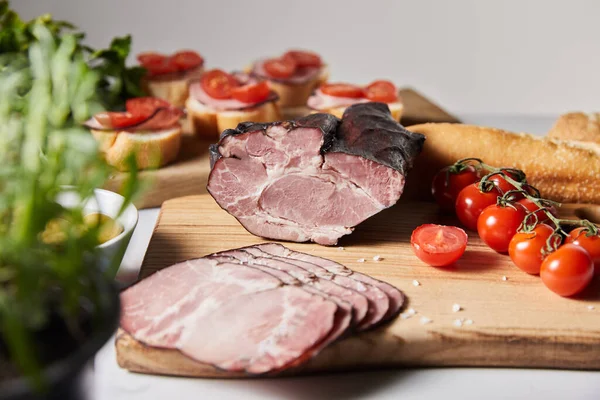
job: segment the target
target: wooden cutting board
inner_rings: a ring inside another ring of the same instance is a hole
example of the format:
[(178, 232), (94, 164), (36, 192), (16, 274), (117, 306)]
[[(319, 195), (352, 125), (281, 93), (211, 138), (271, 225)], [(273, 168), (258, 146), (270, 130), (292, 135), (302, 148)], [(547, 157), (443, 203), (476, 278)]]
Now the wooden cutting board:
[[(412, 229), (424, 223), (457, 224), (456, 217), (440, 215), (434, 203), (400, 203), (373, 217), (357, 227), (352, 235), (342, 238), (338, 247), (326, 247), (313, 244), (283, 243), (292, 249), (331, 259), (400, 288), (408, 297), (407, 309), (414, 309), (417, 314), (407, 319), (398, 318), (388, 325), (371, 332), (352, 336), (333, 345), (303, 366), (287, 372), (291, 374), (389, 366), (493, 366), (580, 369), (600, 369), (600, 278), (596, 278), (585, 292), (575, 298), (562, 298), (547, 290), (538, 277), (526, 274), (513, 265), (507, 256), (496, 253), (482, 243), (476, 233), (470, 231), (467, 251), (456, 267), (447, 269), (433, 268), (422, 263), (414, 256), (409, 242)], [(246, 232), (234, 218), (220, 208), (208, 194), (171, 200), (164, 203), (141, 270), (142, 278), (174, 263), (224, 250), (266, 242)], [(116, 340), (118, 364), (132, 371), (151, 373), (207, 377), (232, 377), (236, 376), (190, 360), (176, 351), (148, 348), (121, 331)], [(600, 206), (568, 205), (560, 209), (563, 217), (583, 216), (600, 222)], [(453, 304), (460, 304), (461, 311), (453, 312)], [(461, 327), (454, 325), (457, 319), (464, 320)], [(421, 317), (427, 317), (432, 322), (424, 324)], [(372, 260), (375, 255), (382, 257), (380, 261)]]
[[(160, 206), (166, 200), (183, 196), (206, 193), (206, 185), (208, 174), (210, 170), (208, 151), (209, 144), (216, 142), (216, 138), (212, 140), (201, 140), (190, 134), (185, 134), (179, 157), (177, 162), (161, 169), (141, 172), (139, 177), (145, 181), (143, 195), (133, 202), (140, 209)], [(460, 122), (454, 117), (411, 88), (403, 88), (399, 93), (403, 100), (405, 107), (402, 119), (402, 123), (406, 126), (427, 122)], [(118, 191), (126, 177), (126, 174), (120, 173), (113, 177), (106, 186), (107, 190)]]

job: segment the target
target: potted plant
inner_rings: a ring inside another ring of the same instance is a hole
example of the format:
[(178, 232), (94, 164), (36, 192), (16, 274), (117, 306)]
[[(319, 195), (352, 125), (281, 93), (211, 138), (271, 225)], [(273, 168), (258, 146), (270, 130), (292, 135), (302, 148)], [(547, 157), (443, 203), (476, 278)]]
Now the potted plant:
[[(66, 187), (81, 199), (88, 199), (94, 195), (94, 189), (103, 186), (111, 171), (97, 151), (95, 140), (79, 124), (101, 108), (98, 89), (102, 76), (89, 62), (81, 49), (77, 36), (68, 34), (58, 36), (41, 21), (28, 26), (29, 41), (26, 50), (0, 55), (0, 398), (34, 398), (65, 399), (86, 398), (81, 386), (84, 368), (117, 328), (119, 315), (119, 298), (111, 278), (120, 261), (117, 256), (108, 271), (102, 271), (99, 234), (102, 224), (85, 224), (84, 201), (67, 208), (56, 200)], [(60, 224), (61, 240), (47, 240), (47, 228), (58, 220), (67, 221)], [(135, 171), (124, 186), (125, 206), (135, 190)], [(0, 47), (7, 42), (4, 28), (0, 36)]]

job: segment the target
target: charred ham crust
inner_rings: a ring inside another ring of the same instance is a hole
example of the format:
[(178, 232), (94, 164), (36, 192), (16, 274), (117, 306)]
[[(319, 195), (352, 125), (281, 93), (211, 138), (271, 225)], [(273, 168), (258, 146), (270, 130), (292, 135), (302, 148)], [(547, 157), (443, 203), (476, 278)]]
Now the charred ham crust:
[[(343, 115), (342, 121), (336, 133), (335, 139), (331, 141), (331, 147), (323, 147), (323, 151), (345, 153), (362, 157), (387, 166), (396, 170), (405, 175), (412, 168), (414, 159), (421, 152), (425, 139), (424, 135), (408, 131), (402, 125), (392, 118), (389, 108), (385, 103), (370, 102), (352, 105), (347, 108)], [(326, 138), (325, 143), (329, 142)]]

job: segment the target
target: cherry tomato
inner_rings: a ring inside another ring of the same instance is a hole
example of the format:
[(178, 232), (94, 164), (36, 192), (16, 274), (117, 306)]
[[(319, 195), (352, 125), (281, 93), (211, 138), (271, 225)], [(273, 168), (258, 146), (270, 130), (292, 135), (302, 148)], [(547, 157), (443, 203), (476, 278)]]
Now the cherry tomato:
[(325, 94), (332, 96), (339, 97), (356, 98), (360, 98), (364, 97), (364, 92), (363, 88), (355, 85), (344, 83), (326, 83), (320, 86), (320, 90)]
[[(532, 232), (519, 232), (514, 235), (510, 242), (508, 252), (513, 263), (522, 270), (527, 273), (536, 275), (540, 273), (540, 268), (544, 258), (542, 250), (546, 248), (547, 240), (553, 235), (554, 231), (548, 224), (538, 224)], [(555, 243), (559, 244), (560, 239), (556, 236)]]
[(418, 227), (412, 232), (411, 239), (411, 245), (416, 256), (422, 261), (430, 265), (438, 267), (447, 266), (456, 262), (464, 253), (467, 245), (468, 237), (464, 230), (457, 227), (431, 224), (426, 224)]
[(496, 203), (499, 193), (495, 188), (489, 192), (481, 192), (479, 189), (478, 183), (474, 183), (467, 186), (460, 191), (457, 197), (455, 207), (457, 216), (462, 224), (469, 229), (475, 231), (477, 230), (477, 221), (482, 211), (487, 207)]
[[(526, 198), (519, 200), (516, 202), (521, 205), (527, 213), (532, 213), (534, 212), (538, 219), (537, 222), (543, 222), (549, 219), (546, 213), (536, 204), (532, 201)], [(558, 214), (556, 208), (552, 205), (548, 210), (552, 215), (557, 216)], [(529, 217), (532, 218), (534, 217)]]
[(139, 97), (137, 98), (128, 99), (125, 106), (128, 113), (146, 118), (150, 117), (158, 108), (166, 108), (171, 107), (170, 103), (165, 100), (159, 98), (153, 97)]
[(219, 69), (214, 69), (204, 73), (201, 78), (201, 85), (204, 91), (211, 97), (218, 99), (228, 99), (232, 97), (232, 89), (240, 85), (239, 84), (235, 77)]
[(143, 67), (147, 69), (149, 76), (154, 76), (177, 72), (177, 66), (173, 63), (172, 63), (170, 58), (164, 55), (157, 53), (142, 53), (137, 56), (138, 60)]
[(398, 100), (398, 91), (396, 87), (392, 82), (385, 80), (378, 80), (368, 85), (365, 89), (365, 97), (371, 101), (378, 102), (390, 103), (394, 102)]
[(174, 64), (177, 69), (183, 71), (195, 68), (203, 65), (204, 60), (197, 52), (193, 51), (185, 50), (187, 51), (180, 51), (171, 56), (171, 63)]
[(525, 211), (520, 208), (516, 208), (511, 206), (504, 206), (493, 204), (484, 209), (478, 219), (477, 228), (480, 238), (492, 249), (500, 253), (505, 253), (508, 251), (510, 242), (520, 226), (525, 216)]
[(277, 78), (288, 78), (292, 76), (296, 70), (297, 65), (294, 59), (289, 58), (278, 58), (270, 59), (264, 62), (264, 68), (266, 72), (270, 77)]
[(102, 125), (111, 128), (119, 129), (128, 127), (139, 124), (144, 121), (146, 117), (142, 115), (137, 115), (127, 112), (105, 112), (94, 115), (94, 118)]
[(451, 172), (451, 167), (449, 166), (441, 169), (435, 176), (432, 183), (432, 195), (441, 208), (448, 211), (454, 210), (456, 203), (457, 196), (463, 188), (480, 180), (477, 171), (473, 166), (470, 165), (456, 173)]
[(507, 181), (503, 176), (499, 175), (494, 175), (489, 179), (494, 182), (497, 188), (500, 190), (501, 194), (503, 194), (511, 190), (515, 190), (517, 188), (516, 187)]
[(570, 232), (566, 239), (566, 243), (571, 243), (583, 247), (590, 255), (594, 263), (595, 269), (595, 273), (600, 276), (600, 235), (588, 236), (586, 228), (581, 227), (577, 228)]
[(252, 84), (236, 87), (231, 90), (231, 94), (233, 98), (242, 102), (249, 103), (257, 103), (267, 98), (270, 93), (270, 89), (268, 84), (266, 81), (262, 81), (255, 84)]
[(284, 54), (283, 58), (287, 58), (292, 59), (299, 68), (308, 67), (319, 67), (323, 64), (319, 55), (313, 52), (298, 50), (290, 50)]
[(582, 247), (574, 244), (565, 244), (557, 250), (546, 257), (541, 266), (540, 272), (540, 276), (544, 284), (551, 290), (561, 296), (571, 296), (582, 291), (589, 284), (593, 277), (594, 273), (594, 267), (592, 258), (588, 252)]

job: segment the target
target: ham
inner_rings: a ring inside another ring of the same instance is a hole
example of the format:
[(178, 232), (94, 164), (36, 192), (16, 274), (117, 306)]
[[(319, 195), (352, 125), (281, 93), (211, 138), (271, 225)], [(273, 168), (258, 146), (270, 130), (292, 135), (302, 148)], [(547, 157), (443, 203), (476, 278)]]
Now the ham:
[(329, 114), (314, 114), (292, 121), (265, 124), (242, 123), (234, 130), (224, 131), (218, 144), (210, 147), (212, 168), (206, 188), (219, 205), (235, 217), (250, 233), (267, 238), (300, 242), (311, 241), (325, 245), (335, 245), (340, 237), (351, 233), (356, 225), (373, 215), (395, 204), (402, 194), (406, 175), (423, 146), (424, 136), (408, 131), (392, 118), (388, 106), (382, 103), (365, 103), (348, 106), (341, 121)]
[(307, 102), (307, 106), (313, 110), (322, 111), (328, 110), (334, 108), (347, 107), (354, 104), (365, 103), (369, 102), (369, 100), (365, 98), (359, 98), (343, 97), (333, 96), (325, 94), (318, 88), (309, 98)]

